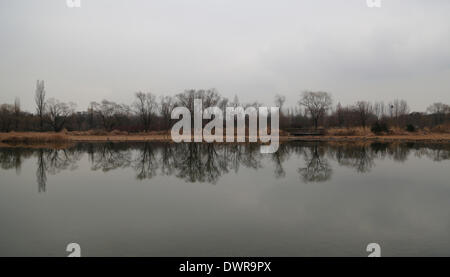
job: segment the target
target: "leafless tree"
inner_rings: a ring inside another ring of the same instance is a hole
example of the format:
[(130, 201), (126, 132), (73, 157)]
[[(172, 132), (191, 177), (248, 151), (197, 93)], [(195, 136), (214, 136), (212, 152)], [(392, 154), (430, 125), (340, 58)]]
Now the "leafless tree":
[(317, 129), (319, 121), (326, 113), (330, 107), (332, 103), (332, 99), (330, 94), (326, 92), (318, 92), (306, 91), (302, 93), (301, 101), (300, 99), (299, 104), (305, 106), (305, 108), (311, 117), (314, 125), (315, 129)]
[(202, 105), (203, 109), (210, 107), (220, 107), (224, 112), (226, 105), (227, 107), (228, 100), (227, 98), (223, 98), (217, 91), (216, 89), (212, 89), (204, 90), (202, 89), (198, 90), (192, 89), (190, 90), (186, 90), (182, 93), (177, 94), (176, 97), (177, 101), (176, 106), (182, 106), (188, 108), (191, 113), (191, 117), (192, 123), (194, 120), (194, 99), (202, 99)]
[(344, 123), (345, 118), (344, 117), (344, 110), (340, 102), (339, 102), (336, 107), (336, 118), (338, 127), (342, 127)]
[(89, 129), (94, 129), (95, 119), (95, 109), (94, 111), (95, 106), (95, 102), (91, 102), (89, 105), (87, 112), (87, 118)]
[(18, 131), (19, 127), (21, 111), (20, 99), (16, 97), (15, 99), (14, 106), (14, 114), (15, 130)]
[(104, 129), (108, 131), (112, 131), (118, 124), (120, 119), (129, 115), (130, 109), (127, 105), (120, 104), (114, 103), (116, 102), (106, 100), (102, 100), (102, 103), (92, 102), (91, 106), (96, 114), (100, 117)]
[(396, 124), (399, 125), (399, 119), (403, 116), (408, 114), (409, 112), (409, 107), (406, 101), (405, 100), (401, 100), (397, 99), (395, 100), (389, 104), (389, 111), (390, 117), (394, 119)]
[(235, 108), (239, 106), (240, 106), (240, 104), (239, 99), (237, 95), (235, 95), (232, 102), (230, 104), (231, 107), (235, 107)]
[(373, 109), (372, 104), (366, 101), (358, 101), (356, 104), (355, 108), (359, 118), (361, 124), (363, 128), (366, 128), (366, 124), (368, 119), (369, 119), (372, 114)]
[(40, 129), (42, 132), (43, 128), (45, 111), (46, 107), (45, 98), (45, 94), (46, 94), (43, 80), (41, 81), (37, 80), (36, 88), (35, 93), (36, 112), (39, 119), (39, 123)]
[(283, 107), (286, 100), (286, 97), (282, 95), (278, 94), (276, 94), (274, 99), (275, 99), (274, 101), (276, 106), (277, 106), (281, 109)]
[(73, 114), (75, 109), (75, 105), (76, 104), (72, 103), (67, 104), (56, 99), (52, 98), (51, 98), (47, 101), (46, 105), (48, 112), (48, 116), (47, 118), (50, 125), (55, 132), (61, 131), (65, 123), (69, 116)]
[(439, 102), (435, 103), (434, 103), (427, 108), (427, 112), (431, 114), (441, 114), (450, 113), (450, 106), (446, 104)]
[(427, 108), (427, 112), (433, 117), (434, 123), (435, 124), (440, 124), (444, 123), (444, 122), (446, 115), (450, 114), (450, 106), (446, 104), (438, 102), (436, 103), (434, 103)]
[(153, 94), (149, 93), (138, 92), (135, 94), (136, 100), (133, 104), (136, 113), (139, 117), (143, 125), (144, 131), (149, 131), (152, 119), (157, 108), (156, 98)]
[(385, 115), (385, 106), (384, 102), (375, 102), (374, 106), (373, 107), (373, 111), (378, 120), (379, 119), (383, 118)]
[(284, 128), (288, 127), (288, 123), (284, 113), (283, 111), (283, 107), (286, 100), (286, 97), (282, 95), (278, 94), (277, 94), (274, 99), (275, 106), (279, 107), (279, 124), (280, 128), (284, 129)]
[(0, 130), (4, 132), (8, 132), (11, 131), (11, 127), (13, 126), (14, 108), (13, 105), (7, 104), (2, 104), (0, 107)]
[(286, 97), (282, 95), (278, 94), (277, 94), (274, 101), (276, 106), (279, 107), (280, 111), (280, 113), (282, 113), (282, 109), (286, 100)]
[(221, 106), (221, 104), (222, 98), (216, 89), (210, 89), (208, 90), (199, 90), (198, 93), (200, 97), (201, 98), (202, 98), (204, 108), (206, 108), (216, 106)]
[(169, 96), (161, 96), (160, 99), (160, 113), (164, 124), (163, 128), (168, 129), (170, 128), (171, 117), (171, 113), (175, 105), (175, 102), (173, 98)]
[(203, 108), (205, 108), (216, 106), (221, 106), (221, 102), (224, 100), (217, 91), (216, 89), (201, 90), (197, 90), (191, 89), (192, 90), (187, 90), (182, 93), (177, 94), (176, 97), (178, 101), (178, 105), (186, 107), (193, 113), (194, 109), (194, 99), (202, 99)]

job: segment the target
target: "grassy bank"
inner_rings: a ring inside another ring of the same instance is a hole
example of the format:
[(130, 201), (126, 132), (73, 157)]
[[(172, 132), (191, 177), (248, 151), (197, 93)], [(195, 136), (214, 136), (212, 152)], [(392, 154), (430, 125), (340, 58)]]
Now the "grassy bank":
[[(169, 132), (130, 133), (115, 131), (111, 132), (97, 131), (88, 131), (84, 132), (61, 132), (57, 133), (49, 132), (20, 132), (0, 133), (0, 146), (15, 145), (57, 145), (68, 144), (78, 142), (105, 142), (109, 141), (116, 142), (136, 142), (159, 141), (172, 141)], [(450, 133), (444, 132), (431, 132), (425, 131), (410, 133), (402, 131), (394, 131), (387, 134), (376, 135), (367, 130), (353, 128), (355, 129), (328, 129), (325, 136), (305, 136), (295, 137), (283, 132), (280, 133), (280, 141), (296, 140), (299, 141), (332, 141), (353, 142), (357, 141), (402, 142), (441, 142), (450, 143)]]

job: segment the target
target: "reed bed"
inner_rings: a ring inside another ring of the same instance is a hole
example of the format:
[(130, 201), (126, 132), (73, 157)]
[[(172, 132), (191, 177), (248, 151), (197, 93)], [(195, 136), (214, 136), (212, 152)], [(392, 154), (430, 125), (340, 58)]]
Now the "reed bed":
[(0, 137), (0, 141), (4, 143), (16, 143), (25, 144), (46, 143), (60, 143), (69, 142), (70, 138), (67, 134), (63, 133), (39, 133), (25, 132), (27, 133), (9, 132), (11, 133), (2, 134)]

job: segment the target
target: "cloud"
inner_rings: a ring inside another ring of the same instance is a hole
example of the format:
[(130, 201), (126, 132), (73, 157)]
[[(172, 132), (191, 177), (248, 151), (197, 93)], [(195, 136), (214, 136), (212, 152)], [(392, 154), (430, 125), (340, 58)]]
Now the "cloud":
[[(276, 93), (286, 94), (289, 103), (295, 103), (300, 91), (306, 89), (329, 90), (335, 99), (348, 104), (361, 99), (389, 101), (393, 98), (406, 98), (415, 110), (424, 110), (429, 103), (439, 101), (450, 102), (448, 74), (450, 70), (450, 28), (448, 21), (450, 2), (441, 0), (429, 1), (383, 1), (381, 9), (369, 9), (363, 0), (338, 1), (334, 0), (300, 1), (287, 0), (275, 1), (258, 0), (238, 1), (211, 0), (123, 1), (84, 1), (80, 9), (69, 9), (60, 1), (33, 2), (19, 0), (0, 6), (0, 34), (3, 39), (0, 54), (0, 102), (10, 102), (18, 95), (26, 109), (33, 110), (32, 96), (35, 79), (46, 79), (48, 94), (64, 101), (75, 101), (83, 108), (91, 101), (108, 98), (129, 103), (136, 90), (152, 91), (157, 94), (175, 94), (186, 88), (216, 88), (229, 98), (238, 93), (242, 102), (255, 100), (269, 104)], [(427, 89), (427, 99), (422, 93)]]

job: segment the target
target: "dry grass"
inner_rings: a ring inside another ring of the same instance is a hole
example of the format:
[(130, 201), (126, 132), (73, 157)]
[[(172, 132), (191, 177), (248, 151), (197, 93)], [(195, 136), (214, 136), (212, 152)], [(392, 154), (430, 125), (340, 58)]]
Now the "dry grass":
[(109, 133), (103, 130), (90, 130), (88, 131), (76, 131), (70, 132), (71, 135), (76, 136), (105, 136)]
[(443, 124), (436, 126), (431, 129), (431, 132), (436, 133), (450, 133), (450, 123), (446, 123), (448, 124)]
[(329, 136), (370, 136), (374, 135), (370, 130), (370, 128), (355, 127), (352, 127), (348, 128), (331, 128), (326, 130), (326, 134)]
[(407, 135), (414, 134), (417, 132), (411, 133), (406, 131), (405, 129), (397, 127), (390, 127), (389, 130), (389, 135)]
[(43, 147), (50, 146), (54, 148), (64, 148), (73, 145), (72, 141), (69, 136), (63, 133), (35, 133), (29, 132), (25, 133), (13, 132), (8, 133), (0, 133), (0, 147)]
[(338, 128), (331, 128), (326, 130), (326, 136), (334, 136), (338, 137), (347, 136), (358, 136), (363, 137), (378, 136), (376, 137), (383, 136), (423, 136), (435, 134), (446, 134), (450, 133), (450, 124), (445, 125), (439, 125), (430, 129), (430, 128), (419, 129), (415, 132), (407, 132), (404, 128), (396, 127), (390, 127), (388, 133), (376, 134), (372, 133), (369, 127), (365, 128), (360, 127)]
[(2, 134), (0, 137), (0, 141), (4, 143), (20, 143), (24, 144), (43, 143), (58, 143), (71, 141), (67, 134), (61, 133), (33, 133), (29, 132), (23, 133), (15, 132), (11, 132), (6, 134)]
[[(69, 145), (78, 142), (103, 142), (107, 141), (122, 142), (136, 142), (159, 141), (172, 141), (171, 136), (169, 131), (155, 131), (144, 133), (130, 133), (119, 131), (108, 132), (95, 130), (80, 132), (68, 132), (64, 130), (58, 133), (48, 132), (20, 132), (0, 133), (0, 146), (27, 146), (34, 147), (37, 145), (50, 145), (54, 146), (61, 145)], [(411, 133), (398, 128), (391, 128), (390, 134), (377, 135), (373, 134), (369, 128), (336, 128), (328, 129), (325, 136), (290, 137), (286, 132), (280, 130), (280, 141), (284, 141), (293, 139), (307, 141), (341, 141), (345, 142), (370, 141), (378, 141), (382, 142), (393, 141), (406, 141), (443, 142), (450, 143), (450, 133), (448, 127), (444, 126), (432, 131), (424, 129), (417, 132)]]

